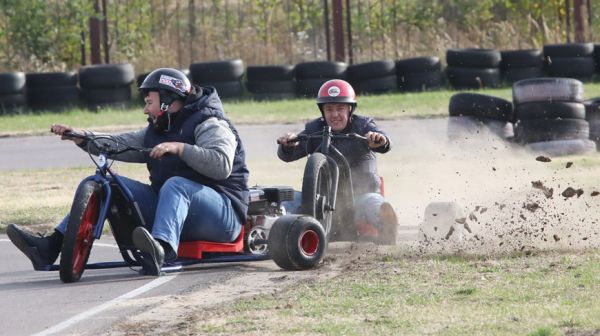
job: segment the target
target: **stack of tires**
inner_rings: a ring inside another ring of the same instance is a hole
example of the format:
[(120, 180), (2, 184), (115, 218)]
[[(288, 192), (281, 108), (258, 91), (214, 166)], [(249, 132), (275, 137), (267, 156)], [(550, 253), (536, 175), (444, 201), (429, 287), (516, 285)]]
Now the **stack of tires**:
[(46, 73), (26, 73), (27, 101), (29, 107), (35, 110), (48, 110), (59, 111), (79, 106), (80, 102), (80, 93), (78, 85), (78, 80), (77, 73), (73, 72), (50, 72)]
[(296, 93), (296, 85), (293, 65), (272, 65), (268, 66), (247, 66), (246, 73), (247, 78), (246, 87), (256, 100), (289, 99), (294, 98)]
[(543, 50), (545, 61), (546, 73), (551, 77), (563, 77), (574, 78), (585, 81), (591, 79), (595, 73), (594, 54), (594, 45), (591, 43), (575, 43), (573, 44), (560, 44), (544, 45)]
[(132, 64), (102, 64), (100, 65), (91, 65), (82, 67), (79, 72), (79, 82), (81, 90), (81, 96), (84, 102), (90, 109), (95, 110), (101, 107), (125, 107), (131, 100), (131, 85), (134, 80), (134, 70)]
[(449, 49), (446, 53), (447, 68), (446, 69), (446, 75), (451, 86), (456, 89), (477, 89), (493, 87), (498, 87), (501, 83), (500, 69), (499, 69), (501, 58), (500, 52), (492, 49)]
[(585, 117), (585, 107), (583, 103), (583, 85), (579, 80), (568, 78), (535, 78), (516, 82), (513, 86), (513, 102), (515, 106), (516, 125), (515, 130), (515, 140), (519, 143), (524, 145), (531, 150), (556, 156), (578, 154), (596, 150), (595, 143), (589, 140), (590, 129)]
[(543, 67), (544, 63), (544, 58), (541, 49), (529, 49), (527, 50), (511, 50), (501, 51), (501, 72), (504, 82), (512, 84), (513, 83), (520, 80), (532, 78), (544, 77), (544, 71)]
[(343, 62), (315, 61), (317, 62), (306, 62), (297, 64), (294, 69), (297, 81), (296, 86), (298, 97), (315, 98), (321, 85), (327, 81), (333, 79), (346, 79), (347, 64)]
[(202, 86), (212, 86), (216, 88), (219, 96), (222, 98), (241, 98), (244, 92), (242, 81), (244, 74), (244, 63), (240, 58), (233, 60), (209, 62), (192, 63), (189, 68), (193, 83)]
[(25, 92), (26, 88), (26, 83), (25, 74), (22, 72), (11, 72), (7, 73), (0, 73), (0, 115), (18, 112), (21, 112), (26, 103), (26, 96)]
[(590, 132), (589, 139), (595, 142), (597, 149), (600, 150), (600, 97), (597, 97), (584, 102), (586, 114), (586, 119), (589, 125)]
[(397, 90), (397, 80), (395, 62), (391, 60), (384, 60), (352, 65), (347, 68), (347, 78), (355, 90), (360, 93), (383, 93)]
[(408, 92), (415, 91), (423, 91), (427, 90), (438, 89), (442, 86), (444, 76), (443, 76), (441, 63), (439, 57), (418, 57), (416, 58), (405, 59), (396, 61), (396, 73), (398, 81), (398, 87), (400, 91)]
[(513, 119), (513, 104), (509, 101), (502, 98), (488, 95), (473, 93), (457, 93), (451, 97), (449, 105), (448, 136), (448, 140), (467, 140), (473, 138), (480, 137), (486, 130), (504, 139), (509, 139), (513, 137), (513, 126), (511, 122)]

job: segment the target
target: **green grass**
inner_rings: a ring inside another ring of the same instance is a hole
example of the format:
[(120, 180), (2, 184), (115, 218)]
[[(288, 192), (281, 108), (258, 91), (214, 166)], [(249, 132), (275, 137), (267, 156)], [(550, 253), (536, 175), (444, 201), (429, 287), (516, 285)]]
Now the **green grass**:
[[(141, 105), (134, 105), (126, 109), (107, 108), (94, 112), (84, 109), (76, 109), (63, 112), (40, 112), (28, 114), (0, 115), (0, 135), (23, 134), (42, 134), (47, 132), (51, 124), (58, 122), (82, 128), (105, 129), (144, 126), (145, 120)], [(358, 97), (358, 113), (382, 119), (405, 118), (423, 118), (447, 115), (447, 108), (450, 97), (458, 91), (442, 90), (438, 91), (415, 93), (394, 93), (379, 95), (366, 95)], [(241, 124), (281, 123), (292, 123), (313, 118), (319, 114), (314, 99), (296, 99), (279, 101), (228, 100), (224, 102), (225, 111), (234, 122)], [(503, 88), (477, 91), (472, 91), (510, 99), (512, 94), (510, 88)], [(591, 83), (585, 85), (586, 97), (600, 96), (600, 84)]]
[[(477, 258), (457, 256), (454, 260), (427, 257), (411, 257), (399, 256), (379, 262), (359, 261), (340, 277), (316, 283), (298, 285), (282, 293), (242, 300), (229, 307), (220, 307), (212, 311), (203, 310), (193, 314), (195, 325), (193, 332), (225, 335), (238, 334), (290, 335), (298, 333), (308, 335), (560, 335), (566, 330), (595, 331), (600, 330), (600, 307), (596, 303), (600, 297), (600, 252), (592, 251), (584, 253), (554, 253), (488, 258), (484, 261)], [(489, 273), (490, 265), (498, 268)]]

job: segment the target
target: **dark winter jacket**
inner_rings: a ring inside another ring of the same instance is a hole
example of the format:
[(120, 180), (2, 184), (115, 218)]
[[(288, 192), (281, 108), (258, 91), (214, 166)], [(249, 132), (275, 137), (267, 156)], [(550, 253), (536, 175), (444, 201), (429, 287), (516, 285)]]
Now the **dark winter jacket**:
[[(376, 157), (374, 152), (385, 153), (389, 151), (391, 147), (391, 143), (388, 136), (381, 130), (377, 126), (372, 118), (357, 115), (353, 115), (350, 123), (341, 133), (356, 133), (360, 135), (365, 135), (370, 131), (380, 133), (388, 138), (388, 142), (385, 146), (373, 149), (370, 149), (366, 143), (358, 140), (342, 139), (333, 139), (332, 143), (346, 158), (350, 165), (353, 184), (354, 194), (357, 195), (372, 192), (379, 192), (381, 182), (377, 170)], [(320, 139), (311, 139), (306, 142), (302, 142), (297, 146), (289, 149), (280, 145), (278, 149), (278, 154), (279, 158), (286, 162), (293, 161), (302, 158), (315, 151), (320, 143)], [(322, 118), (318, 118), (307, 123), (304, 130), (299, 134), (311, 134), (321, 132), (326, 125), (326, 121)]]

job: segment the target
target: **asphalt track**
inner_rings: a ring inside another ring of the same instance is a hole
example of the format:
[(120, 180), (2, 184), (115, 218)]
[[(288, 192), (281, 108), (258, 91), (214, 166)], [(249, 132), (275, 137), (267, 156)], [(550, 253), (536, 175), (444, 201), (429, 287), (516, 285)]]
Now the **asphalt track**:
[[(2, 335), (101, 334), (104, 329), (118, 320), (146, 310), (170, 296), (210, 287), (248, 272), (248, 267), (269, 272), (278, 272), (272, 261), (228, 264), (204, 264), (187, 267), (183, 273), (172, 273), (158, 278), (139, 275), (136, 269), (121, 268), (86, 270), (81, 280), (73, 284), (63, 284), (59, 279), (58, 272), (33, 272), (30, 262), (10, 243), (5, 234), (0, 236), (0, 324)], [(49, 136), (0, 138), (0, 171), (60, 167), (90, 166), (90, 160), (86, 153), (76, 148), (68, 141), (61, 141), (55, 136)], [(425, 120), (406, 120), (382, 121), (378, 123), (394, 140), (395, 152), (414, 151), (425, 131), (430, 134), (440, 134), (439, 141), (444, 141), (446, 122), (445, 118)], [(288, 125), (251, 125), (238, 127), (240, 135), (244, 140), (249, 160), (274, 159), (276, 147), (275, 138), (286, 131), (302, 129), (300, 124)], [(90, 262), (122, 261), (112, 238), (106, 237), (95, 243), (90, 258)]]

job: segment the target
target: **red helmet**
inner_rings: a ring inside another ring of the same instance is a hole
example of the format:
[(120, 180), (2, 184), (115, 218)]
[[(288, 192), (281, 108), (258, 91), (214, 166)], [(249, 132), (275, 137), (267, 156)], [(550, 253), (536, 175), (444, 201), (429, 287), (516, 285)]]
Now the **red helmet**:
[(333, 79), (324, 83), (320, 88), (318, 93), (317, 102), (318, 105), (329, 103), (347, 103), (356, 105), (356, 95), (354, 90), (351, 85), (347, 82), (343, 80), (339, 79)]

